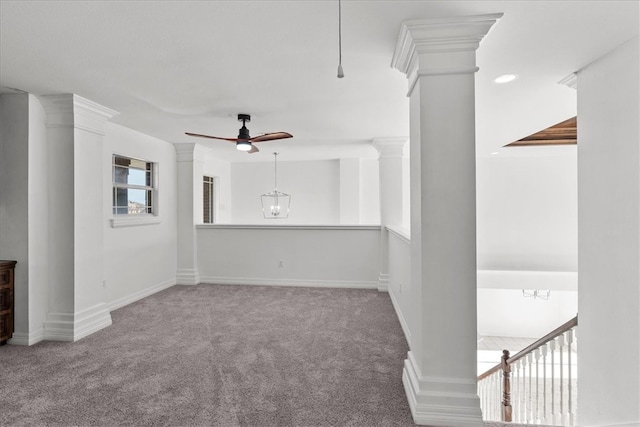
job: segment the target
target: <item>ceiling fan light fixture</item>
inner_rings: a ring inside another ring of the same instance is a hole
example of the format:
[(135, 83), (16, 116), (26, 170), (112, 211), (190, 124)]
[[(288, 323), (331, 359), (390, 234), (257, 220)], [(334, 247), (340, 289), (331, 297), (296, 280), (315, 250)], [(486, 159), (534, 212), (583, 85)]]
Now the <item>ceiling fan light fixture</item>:
[(251, 143), (250, 143), (247, 141), (238, 141), (236, 144), (236, 146), (237, 150), (242, 151), (250, 151), (252, 147)]

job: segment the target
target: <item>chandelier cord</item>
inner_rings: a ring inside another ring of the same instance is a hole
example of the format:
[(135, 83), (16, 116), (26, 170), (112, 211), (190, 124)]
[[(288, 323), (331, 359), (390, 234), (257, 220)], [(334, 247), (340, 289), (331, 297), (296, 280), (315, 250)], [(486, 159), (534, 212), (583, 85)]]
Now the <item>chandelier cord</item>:
[(341, 7), (341, 0), (338, 0), (339, 6), (339, 65), (341, 65), (341, 57), (342, 59), (341, 50)]
[(276, 152), (274, 152), (274, 188), (277, 192), (277, 157), (278, 153)]

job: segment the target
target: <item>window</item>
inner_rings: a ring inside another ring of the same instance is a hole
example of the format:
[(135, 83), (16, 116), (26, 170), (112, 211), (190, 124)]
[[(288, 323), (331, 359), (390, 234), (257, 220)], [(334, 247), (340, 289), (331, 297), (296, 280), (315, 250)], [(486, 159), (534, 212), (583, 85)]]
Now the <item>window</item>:
[(153, 214), (155, 210), (154, 195), (154, 164), (150, 162), (121, 156), (113, 154), (113, 215), (130, 215)]
[(215, 213), (214, 204), (214, 178), (207, 176), (203, 176), (203, 223), (214, 223), (214, 211)]

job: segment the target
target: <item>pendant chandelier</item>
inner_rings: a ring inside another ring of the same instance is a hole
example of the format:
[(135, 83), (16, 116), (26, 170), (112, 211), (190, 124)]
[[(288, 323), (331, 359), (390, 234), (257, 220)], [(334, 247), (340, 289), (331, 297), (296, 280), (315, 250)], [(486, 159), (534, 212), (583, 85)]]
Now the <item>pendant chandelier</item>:
[(288, 217), (290, 206), (291, 197), (290, 195), (277, 190), (277, 157), (279, 153), (274, 152), (274, 190), (268, 193), (261, 195), (262, 208), (263, 214), (265, 219), (284, 219)]

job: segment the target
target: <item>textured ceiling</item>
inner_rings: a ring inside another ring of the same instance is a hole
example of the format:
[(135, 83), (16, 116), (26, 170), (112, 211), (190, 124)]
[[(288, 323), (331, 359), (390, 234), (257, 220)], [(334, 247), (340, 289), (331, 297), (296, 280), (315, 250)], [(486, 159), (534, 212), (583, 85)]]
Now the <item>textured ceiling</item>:
[[(0, 86), (37, 94), (74, 93), (121, 112), (113, 121), (173, 143), (199, 142), (214, 149), (220, 157), (232, 161), (267, 160), (275, 148), (287, 158), (333, 158), (375, 154), (369, 143), (374, 137), (408, 136), (407, 78), (389, 65), (402, 20), (503, 12), (503, 16), (484, 39), (476, 56), (480, 70), (476, 75), (477, 154), (483, 156), (536, 131), (574, 116), (576, 92), (557, 82), (638, 34), (638, 1), (343, 1), (343, 64), (346, 78), (336, 79), (338, 56), (338, 2), (332, 1), (0, 1)], [(185, 131), (233, 137), (240, 126), (235, 117), (239, 112), (252, 114), (251, 133), (289, 131), (295, 138), (261, 145), (262, 152), (250, 156), (236, 151), (231, 143), (194, 139), (184, 135)], [(503, 73), (517, 73), (520, 77), (511, 84), (497, 85), (491, 80)]]

